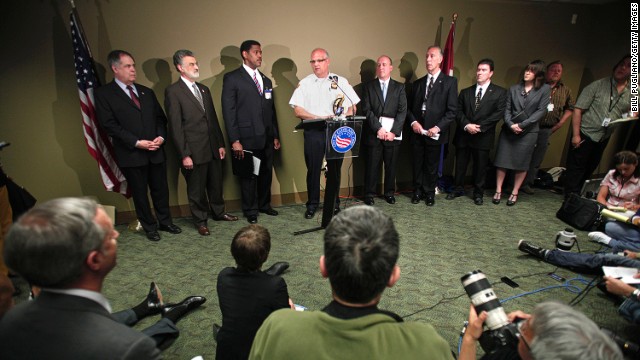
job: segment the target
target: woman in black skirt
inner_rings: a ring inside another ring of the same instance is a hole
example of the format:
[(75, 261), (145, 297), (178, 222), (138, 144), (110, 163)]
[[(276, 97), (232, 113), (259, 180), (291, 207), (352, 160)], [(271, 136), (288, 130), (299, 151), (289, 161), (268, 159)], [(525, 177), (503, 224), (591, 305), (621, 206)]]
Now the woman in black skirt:
[(507, 206), (513, 206), (517, 201), (519, 190), (526, 176), (537, 139), (539, 127), (538, 123), (549, 109), (550, 97), (550, 86), (545, 83), (545, 63), (540, 60), (534, 60), (525, 67), (523, 80), (509, 89), (505, 111), (504, 124), (500, 135), (494, 163), (497, 169), (496, 178), (496, 191), (491, 202), (495, 204), (500, 204), (503, 184), (507, 169), (515, 172), (514, 186), (507, 202)]

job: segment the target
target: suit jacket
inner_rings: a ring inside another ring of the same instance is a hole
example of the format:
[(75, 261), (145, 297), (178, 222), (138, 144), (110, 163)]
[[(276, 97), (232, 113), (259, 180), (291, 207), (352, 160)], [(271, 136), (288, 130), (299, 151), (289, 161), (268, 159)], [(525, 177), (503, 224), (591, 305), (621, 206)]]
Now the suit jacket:
[(0, 322), (0, 358), (5, 360), (14, 359), (156, 359), (161, 356), (155, 343), (151, 338), (116, 321), (99, 303), (81, 297), (44, 291), (34, 300), (19, 304), (7, 313)]
[(411, 108), (407, 115), (410, 124), (417, 120), (426, 131), (436, 125), (440, 128), (440, 136), (438, 140), (434, 140), (426, 136), (417, 135), (412, 137), (414, 140), (423, 138), (427, 144), (439, 144), (448, 143), (448, 134), (450, 125), (455, 119), (457, 111), (457, 80), (441, 72), (435, 81), (427, 100), (427, 109), (423, 117), (422, 112), (422, 105), (424, 101), (427, 85), (428, 75), (417, 80), (413, 85), (414, 94)]
[(264, 321), (273, 311), (283, 308), (289, 308), (287, 286), (283, 278), (266, 274), (262, 271), (250, 272), (229, 267), (224, 269), (219, 273), (217, 283), (217, 290), (223, 323), (217, 337), (217, 344), (216, 359), (247, 359), (257, 331)]
[[(503, 118), (507, 94), (507, 90), (491, 82), (481, 100), (477, 112), (475, 108), (476, 92), (476, 84), (462, 90), (458, 98), (457, 127), (454, 139), (454, 145), (457, 147), (468, 147), (485, 150), (490, 150), (493, 146), (495, 138), (495, 128), (497, 123)], [(464, 127), (470, 124), (480, 125), (480, 133), (472, 134), (465, 131)]]
[[(380, 141), (377, 137), (377, 132), (382, 126), (379, 119), (381, 116), (393, 118), (394, 122), (391, 131), (397, 137), (401, 135), (407, 112), (407, 100), (404, 85), (390, 78), (388, 86), (386, 99), (384, 101), (379, 79), (375, 79), (364, 84), (362, 98), (362, 112), (367, 117), (363, 132), (363, 140), (365, 145), (374, 145)], [(398, 140), (394, 141), (382, 141), (383, 146), (396, 146), (400, 145), (401, 141)]]
[(547, 107), (550, 101), (550, 95), (551, 89), (549, 85), (545, 83), (540, 89), (532, 88), (526, 98), (521, 94), (524, 90), (524, 84), (520, 82), (509, 89), (506, 103), (504, 121), (504, 127), (510, 131), (511, 125), (518, 123), (523, 131), (521, 135), (531, 132), (538, 132), (539, 128), (539, 122), (544, 116), (548, 110)]
[(245, 149), (263, 149), (268, 141), (279, 138), (278, 128), (273, 96), (269, 99), (264, 95), (268, 90), (272, 90), (272, 81), (260, 72), (263, 81), (263, 95), (261, 96), (253, 80), (242, 66), (239, 68), (226, 74), (223, 80), (222, 101), (223, 115), (229, 142), (232, 143), (239, 140)]
[(141, 106), (140, 109), (135, 105), (129, 95), (122, 90), (116, 82), (114, 81), (95, 90), (96, 111), (99, 122), (111, 138), (117, 163), (121, 167), (135, 167), (142, 166), (152, 163), (161, 163), (165, 161), (165, 155), (162, 147), (156, 151), (149, 151), (136, 148), (135, 145), (138, 140), (152, 140), (159, 136), (166, 140), (166, 117), (153, 91), (145, 86), (135, 84)]
[(220, 159), (219, 148), (225, 147), (224, 140), (213, 102), (210, 90), (201, 84), (195, 83), (202, 96), (205, 109), (203, 109), (199, 102), (183, 80), (179, 80), (165, 89), (165, 107), (169, 121), (169, 129), (180, 159), (190, 156), (195, 164), (209, 163), (213, 158)]

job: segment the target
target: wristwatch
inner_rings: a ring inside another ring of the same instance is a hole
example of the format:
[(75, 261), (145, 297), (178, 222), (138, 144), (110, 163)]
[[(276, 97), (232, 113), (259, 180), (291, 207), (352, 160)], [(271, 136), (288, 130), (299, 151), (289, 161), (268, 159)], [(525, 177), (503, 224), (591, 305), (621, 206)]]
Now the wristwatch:
[(636, 289), (630, 294), (629, 298), (638, 301), (640, 301), (640, 289)]

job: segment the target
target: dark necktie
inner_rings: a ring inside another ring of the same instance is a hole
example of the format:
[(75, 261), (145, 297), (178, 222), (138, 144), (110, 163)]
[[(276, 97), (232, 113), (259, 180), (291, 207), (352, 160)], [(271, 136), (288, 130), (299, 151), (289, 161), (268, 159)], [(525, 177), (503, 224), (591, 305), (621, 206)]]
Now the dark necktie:
[(254, 71), (253, 79), (261, 96), (263, 95), (262, 89), (258, 80), (257, 79), (256, 75), (257, 71), (255, 73)]
[(195, 83), (191, 85), (193, 86), (194, 94), (200, 104), (204, 111), (204, 105), (202, 95), (201, 95), (199, 90)]
[(427, 91), (425, 95), (425, 102), (433, 87), (433, 81), (434, 77), (432, 76), (431, 75), (427, 89)]
[(478, 108), (482, 97), (482, 87), (479, 87), (475, 101), (475, 110), (477, 111)]
[(140, 104), (139, 100), (133, 89), (131, 85), (127, 85), (127, 87), (130, 96), (135, 105), (139, 108), (141, 107)]

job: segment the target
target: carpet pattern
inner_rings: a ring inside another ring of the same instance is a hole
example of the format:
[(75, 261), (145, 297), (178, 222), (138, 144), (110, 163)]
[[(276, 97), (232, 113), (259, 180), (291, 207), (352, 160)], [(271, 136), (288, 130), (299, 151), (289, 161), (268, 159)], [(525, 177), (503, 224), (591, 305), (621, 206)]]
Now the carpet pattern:
[[(499, 298), (503, 300), (543, 288), (553, 288), (506, 301), (503, 305), (507, 312), (519, 309), (529, 313), (537, 302), (554, 299), (567, 303), (577, 296), (546, 274), (553, 271), (568, 279), (582, 278), (591, 279), (537, 260), (516, 250), (517, 241), (523, 238), (553, 249), (556, 233), (567, 226), (554, 216), (562, 201), (562, 196), (538, 189), (535, 195), (522, 194), (514, 207), (507, 207), (505, 197), (500, 205), (494, 205), (488, 192), (483, 206), (475, 206), (471, 197), (462, 197), (449, 201), (437, 194), (435, 207), (411, 204), (408, 195), (399, 195), (394, 206), (377, 197), (375, 206), (392, 216), (401, 237), (400, 260), (401, 278), (396, 286), (385, 291), (380, 307), (397, 313), (408, 321), (431, 323), (449, 343), (456, 354), (460, 330), (468, 315), (469, 301), (460, 283), (460, 277), (472, 270), (482, 270), (487, 276)], [(131, 232), (124, 226), (116, 227), (120, 232), (117, 266), (106, 279), (104, 292), (115, 311), (138, 304), (146, 295), (150, 281), (156, 281), (162, 291), (166, 302), (177, 302), (189, 295), (204, 295), (208, 300), (204, 305), (178, 322), (182, 334), (164, 354), (167, 359), (190, 359), (200, 354), (206, 359), (214, 359), (216, 345), (212, 333), (212, 323), (222, 323), (216, 293), (216, 276), (225, 267), (235, 265), (230, 253), (230, 242), (236, 231), (248, 223), (242, 218), (236, 222), (209, 222), (212, 236), (200, 237), (188, 218), (174, 220), (184, 230), (179, 236), (161, 232), (162, 240), (156, 243), (147, 241), (143, 234)], [(328, 281), (320, 277), (317, 261), (322, 253), (323, 230), (293, 237), (295, 231), (319, 226), (321, 212), (312, 220), (304, 219), (304, 204), (278, 207), (280, 215), (274, 218), (261, 213), (258, 223), (268, 228), (272, 237), (272, 249), (265, 268), (277, 261), (287, 261), (292, 265), (284, 275), (292, 300), (313, 310), (319, 310), (330, 301), (331, 294)], [(635, 335), (635, 328), (619, 316), (613, 303), (594, 288), (575, 308), (584, 312), (598, 324), (630, 338)], [(601, 247), (588, 241), (585, 232), (576, 231), (582, 252), (594, 252)], [(519, 284), (519, 288), (512, 288), (499, 281), (502, 276), (508, 276)], [(347, 199), (342, 202), (343, 207), (357, 205), (360, 201)], [(138, 325), (138, 329), (153, 322), (157, 318), (147, 318)], [(570, 281), (581, 290), (586, 286), (578, 280)]]

